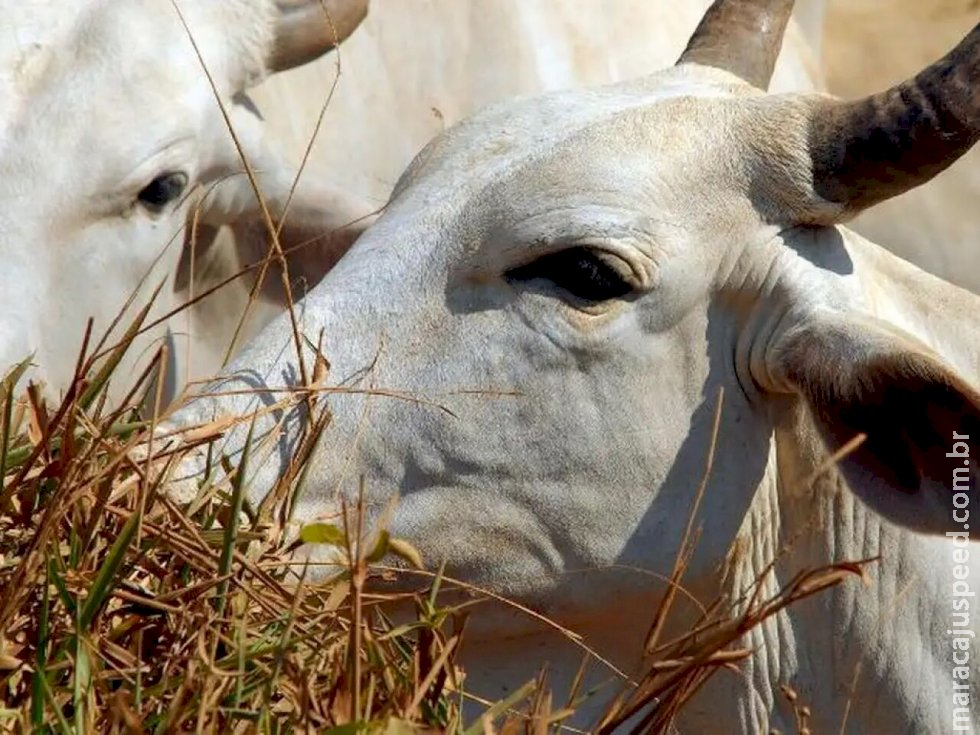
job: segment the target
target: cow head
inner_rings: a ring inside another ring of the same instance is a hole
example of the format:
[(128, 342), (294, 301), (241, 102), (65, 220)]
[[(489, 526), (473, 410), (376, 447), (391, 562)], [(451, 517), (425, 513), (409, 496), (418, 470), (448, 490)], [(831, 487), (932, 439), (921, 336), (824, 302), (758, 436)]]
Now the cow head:
[[(791, 2), (717, 1), (677, 66), (632, 83), (521, 100), (492, 108), (437, 137), (404, 173), (385, 212), (302, 304), (302, 328), (312, 344), (321, 336), (330, 367), (332, 417), (293, 507), (298, 523), (329, 515), (364, 488), (369, 507), (380, 514), (395, 493), (401, 502), (389, 519), (392, 533), (410, 538), (434, 565), (445, 559), (450, 573), (492, 589), (569, 609), (630, 595), (637, 578), (606, 571), (587, 584), (573, 571), (611, 566), (669, 568), (705, 466), (719, 394), (724, 392), (712, 483), (692, 573), (713, 569), (735, 537), (756, 494), (793, 492), (839, 445), (864, 432), (869, 439), (841, 463), (848, 486), (881, 515), (921, 532), (947, 531), (952, 477), (946, 456), (955, 431), (980, 434), (980, 396), (963, 373), (973, 358), (941, 356), (929, 310), (908, 294), (913, 270), (836, 225), (861, 209), (927, 180), (972, 145), (980, 129), (975, 96), (969, 86), (980, 58), (980, 31), (914, 80), (870, 99), (848, 104), (818, 95), (764, 95)], [(254, 340), (221, 383), (178, 415), (177, 423), (207, 422), (218, 416), (257, 414), (249, 489), (259, 502), (287, 464), (304, 411), (283, 414), (267, 408), (298, 375), (289, 321), (283, 316)], [(240, 451), (245, 428), (231, 432), (226, 451)]]
[[(203, 218), (221, 222), (257, 209), (230, 128), (271, 200), (284, 197), (275, 153), (261, 138), (259, 121), (239, 93), (266, 74), (314, 59), (350, 33), (363, 16), (367, 2), (304, 0), (205, 2), (198, 0), (104, 0), (82, 6), (66, 19), (42, 2), (14, 10), (0, 37), (6, 65), (0, 77), (0, 264), (0, 371), (32, 353), (42, 375), (54, 388), (62, 388), (70, 377), (87, 319), (94, 316), (96, 336), (106, 330), (131, 299), (139, 305), (174, 268), (180, 253), (185, 216), (201, 193), (224, 181), (224, 191), (211, 197)], [(175, 305), (161, 302), (157, 314)], [(122, 323), (135, 315), (131, 308)]]

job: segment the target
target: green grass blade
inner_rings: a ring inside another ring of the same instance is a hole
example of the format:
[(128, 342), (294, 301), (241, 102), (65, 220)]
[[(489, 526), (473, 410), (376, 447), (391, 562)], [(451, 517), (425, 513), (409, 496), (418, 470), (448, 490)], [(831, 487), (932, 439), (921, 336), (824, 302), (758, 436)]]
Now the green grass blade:
[(227, 597), (228, 581), (227, 577), (230, 573), (243, 503), (245, 481), (255, 425), (255, 420), (253, 416), (245, 441), (239, 463), (232, 477), (232, 491), (229, 518), (225, 529), (221, 554), (219, 561), (219, 576), (224, 578), (218, 588), (218, 616), (223, 615)]
[(0, 404), (3, 408), (3, 413), (0, 419), (0, 485), (8, 468), (7, 459), (11, 437), (10, 435), (16, 385), (29, 367), (32, 357), (28, 357), (9, 371), (0, 383)]
[(78, 400), (79, 407), (83, 410), (87, 410), (106, 387), (111, 376), (137, 336), (165, 282), (161, 282), (154, 291), (148, 302), (140, 311), (127, 329), (118, 345), (114, 348)]
[[(66, 735), (73, 735), (73, 730), (69, 724), (59, 706), (56, 698), (46, 677), (41, 677), (39, 680), (44, 696), (52, 710), (54, 714), (59, 730)], [(45, 728), (42, 721), (42, 725), (39, 732), (43, 732)]]
[(65, 580), (64, 575), (67, 570), (64, 566), (63, 560), (58, 553), (53, 552), (49, 557), (48, 575), (49, 579), (49, 584), (53, 586), (59, 597), (69, 614), (74, 616), (77, 611), (77, 600), (71, 593)]
[(88, 730), (86, 726), (87, 700), (91, 682), (91, 662), (85, 646), (82, 630), (77, 630), (75, 638), (75, 663), (73, 679), (73, 704), (76, 733), (82, 733)]
[[(7, 450), (5, 454), (5, 470), (19, 469), (34, 451), (35, 447), (26, 445)], [(124, 441), (129, 439), (133, 432), (148, 427), (149, 422), (135, 422), (133, 423), (122, 423), (114, 425), (106, 432), (106, 436), (119, 437)], [(48, 444), (49, 449), (53, 452), (60, 450), (62, 442), (61, 436), (50, 437)], [(75, 432), (76, 438), (81, 438), (85, 435), (84, 431), (79, 430)]]
[(534, 679), (526, 683), (520, 688), (504, 699), (497, 702), (488, 708), (481, 717), (468, 727), (464, 731), (463, 735), (482, 735), (484, 728), (483, 721), (485, 717), (491, 721), (499, 717), (518, 703), (531, 695), (537, 687), (537, 683)]
[(131, 544), (139, 526), (140, 518), (139, 512), (134, 512), (126, 521), (119, 535), (115, 540), (93, 583), (89, 594), (78, 617), (79, 629), (87, 632), (96, 615), (108, 598), (112, 591), (115, 578), (124, 560), (126, 552)]

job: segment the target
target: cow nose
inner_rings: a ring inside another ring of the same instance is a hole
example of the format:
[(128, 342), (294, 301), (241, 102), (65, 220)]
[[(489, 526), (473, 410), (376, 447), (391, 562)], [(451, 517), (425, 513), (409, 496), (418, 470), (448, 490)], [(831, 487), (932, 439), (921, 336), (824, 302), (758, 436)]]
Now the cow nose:
[[(327, 389), (316, 396), (312, 413), (301, 396), (292, 401), (296, 416), (279, 415), (276, 422), (265, 422), (266, 415), (256, 417), (248, 456), (242, 453), (250, 421), (242, 421), (234, 405), (214, 414), (211, 421), (201, 421), (209, 416), (191, 405), (192, 413), (177, 413), (175, 420), (160, 427), (161, 443), (190, 447), (170, 472), (165, 488), (168, 497), (186, 508), (213, 484), (230, 496), (234, 477), (226, 473), (226, 467), (239, 468), (245, 463), (244, 495), (253, 509), (260, 509), (275, 490), (265, 520), (282, 525), (281, 545), (291, 549), (290, 562), (298, 569), (308, 563), (307, 579), (323, 580), (348, 567), (346, 545), (316, 540), (316, 527), (322, 525), (340, 531), (361, 527), (364, 544), (373, 545), (388, 498), (372, 496), (391, 489), (389, 483), (359, 485), (365, 469), (360, 462), (358, 442), (369, 419), (371, 389), (358, 386), (356, 374), (339, 373), (332, 379), (333, 367), (324, 384)], [(193, 444), (216, 437), (213, 450)], [(359, 510), (359, 487), (365, 487), (364, 506)], [(272, 424), (277, 435), (270, 441), (264, 435)], [(312, 528), (313, 537), (304, 542), (300, 534)], [(229, 457), (229, 462), (222, 463), (221, 455)], [(143, 461), (146, 453), (135, 458)]]
[[(247, 491), (249, 500), (258, 505), (286, 474), (299, 472), (296, 462), (305, 462), (303, 494), (316, 498), (316, 503), (303, 503), (299, 511), (307, 521), (335, 509), (333, 500), (340, 486), (357, 473), (357, 442), (367, 420), (378, 353), (384, 348), (374, 309), (357, 309), (328, 294), (314, 294), (296, 309), (305, 367), (300, 370), (291, 318), (285, 313), (273, 321), (239, 355), (221, 378), (177, 411), (160, 430), (163, 435), (183, 435), (184, 445), (204, 442), (213, 435), (220, 435), (210, 452), (215, 468), (224, 454), (237, 466), (250, 431), (252, 438), (247, 467)], [(208, 449), (191, 449), (171, 473), (168, 493), (184, 503), (194, 498), (207, 468)], [(314, 452), (308, 445), (315, 432), (322, 432)]]

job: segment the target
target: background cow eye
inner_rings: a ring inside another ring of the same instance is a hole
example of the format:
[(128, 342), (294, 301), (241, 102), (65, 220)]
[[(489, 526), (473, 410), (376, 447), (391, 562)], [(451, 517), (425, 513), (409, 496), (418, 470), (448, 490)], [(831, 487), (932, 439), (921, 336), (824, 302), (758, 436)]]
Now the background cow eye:
[(605, 256), (592, 249), (584, 247), (574, 247), (546, 255), (526, 265), (510, 270), (506, 275), (510, 280), (523, 282), (540, 279), (549, 281), (573, 296), (586, 301), (599, 302), (625, 296), (633, 291), (632, 285), (606, 261), (613, 256)]
[(179, 198), (184, 191), (188, 180), (187, 175), (181, 172), (170, 172), (158, 176), (139, 192), (138, 197), (139, 202), (149, 210), (154, 213), (162, 211), (167, 205)]

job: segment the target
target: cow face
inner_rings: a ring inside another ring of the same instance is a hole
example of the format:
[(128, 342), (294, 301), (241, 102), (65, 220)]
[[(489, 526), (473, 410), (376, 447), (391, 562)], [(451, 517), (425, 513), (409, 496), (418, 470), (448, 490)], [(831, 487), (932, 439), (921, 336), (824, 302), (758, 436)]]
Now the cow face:
[[(820, 131), (839, 122), (823, 97), (764, 96), (729, 72), (699, 64), (683, 64), (633, 84), (510, 103), (477, 116), (436, 139), (404, 174), (384, 215), (302, 304), (302, 329), (313, 343), (320, 335), (330, 363), (332, 419), (293, 507), (297, 524), (330, 514), (364, 487), (369, 508), (381, 516), (396, 493), (401, 501), (389, 520), (392, 533), (410, 538), (434, 565), (445, 559), (450, 574), (498, 592), (547, 603), (550, 612), (579, 611), (638, 593), (632, 567), (667, 569), (674, 559), (713, 443), (716, 472), (699, 520), (702, 538), (687, 579), (710, 576), (725, 557), (753, 501), (800, 487), (840, 444), (864, 432), (869, 441), (841, 464), (848, 486), (879, 514), (919, 531), (942, 534), (948, 525), (951, 478), (944, 453), (954, 429), (980, 432), (980, 397), (954, 369), (970, 358), (941, 355), (928, 340), (930, 313), (904, 281), (919, 277), (894, 265), (874, 246), (832, 225), (855, 210), (913, 185), (891, 174), (878, 190), (820, 144)], [(210, 396), (193, 403), (176, 421), (192, 423), (253, 412), (298, 379), (290, 322), (284, 317), (258, 337)], [(266, 408), (255, 421), (263, 450), (252, 457), (251, 498), (260, 502), (289, 460), (303, 411), (283, 415)], [(240, 449), (245, 429), (231, 432), (229, 452)]]
[[(184, 222), (192, 203), (206, 187), (230, 177), (241, 183), (243, 164), (228, 129), (235, 128), (245, 154), (267, 176), (276, 163), (258, 136), (258, 120), (236, 94), (265, 73), (266, 67), (285, 68), (329, 47), (294, 31), (298, 12), (321, 3), (226, 3), (106, 0), (79, 8), (72, 19), (56, 18), (44, 4), (15, 12), (12, 35), (1, 39), (12, 46), (2, 88), (6, 95), (0, 119), (0, 258), (4, 269), (0, 294), (0, 370), (32, 353), (41, 375), (55, 388), (63, 387), (70, 377), (87, 318), (94, 317), (97, 337), (130, 302), (142, 305), (156, 286), (169, 277), (181, 250)], [(175, 306), (164, 298), (158, 303), (157, 315)], [(241, 195), (229, 198), (245, 210)], [(135, 314), (135, 306), (123, 318), (124, 325)]]

